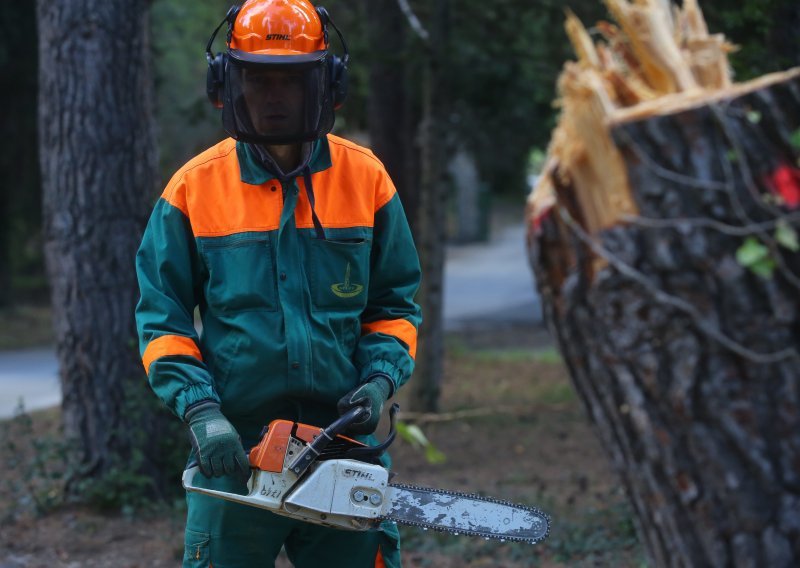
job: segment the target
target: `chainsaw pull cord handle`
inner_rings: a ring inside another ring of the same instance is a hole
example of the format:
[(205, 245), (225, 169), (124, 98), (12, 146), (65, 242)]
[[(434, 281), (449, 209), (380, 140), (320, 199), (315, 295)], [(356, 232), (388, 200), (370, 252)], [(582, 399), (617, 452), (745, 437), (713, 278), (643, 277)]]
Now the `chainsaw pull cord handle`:
[(375, 446), (360, 447), (348, 449), (344, 455), (345, 458), (366, 461), (379, 458), (388, 448), (394, 442), (397, 433), (396, 428), (396, 417), (400, 407), (398, 403), (393, 403), (389, 410), (390, 424), (389, 433), (383, 442)]
[(309, 444), (299, 454), (288, 468), (299, 477), (309, 466), (329, 444), (335, 437), (358, 419), (367, 410), (361, 406), (356, 406), (346, 412), (338, 419), (326, 428)]

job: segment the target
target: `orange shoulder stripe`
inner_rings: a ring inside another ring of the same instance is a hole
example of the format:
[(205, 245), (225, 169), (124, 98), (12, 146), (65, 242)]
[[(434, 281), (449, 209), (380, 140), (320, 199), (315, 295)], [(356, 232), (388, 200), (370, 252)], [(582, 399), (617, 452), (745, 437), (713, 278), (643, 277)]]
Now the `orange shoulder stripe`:
[(195, 237), (223, 236), (241, 232), (274, 230), (278, 228), (282, 204), (281, 187), (278, 179), (259, 186), (247, 184), (241, 181), (241, 173), (234, 140), (227, 139), (216, 146), (196, 156), (177, 172), (161, 197), (180, 210), (188, 217)]
[[(315, 210), (325, 228), (374, 227), (374, 213), (390, 201), (396, 190), (383, 165), (369, 149), (333, 135), (328, 135), (330, 153), (332, 168), (313, 174), (312, 179), (315, 197)], [(313, 228), (312, 217), (305, 190), (300, 193), (296, 214), (296, 223), (299, 228)], [(298, 179), (299, 187), (304, 188), (304, 180)]]
[(369, 323), (362, 323), (361, 332), (362, 336), (372, 333), (381, 333), (393, 336), (400, 340), (408, 346), (410, 356), (415, 359), (417, 344), (417, 329), (411, 323), (404, 319), (393, 319), (391, 320), (380, 320)]
[(162, 357), (169, 356), (183, 355), (190, 356), (202, 361), (202, 356), (196, 343), (189, 337), (173, 335), (165, 335), (154, 339), (148, 344), (143, 355), (142, 359), (145, 370), (149, 375), (149, 366), (156, 360)]

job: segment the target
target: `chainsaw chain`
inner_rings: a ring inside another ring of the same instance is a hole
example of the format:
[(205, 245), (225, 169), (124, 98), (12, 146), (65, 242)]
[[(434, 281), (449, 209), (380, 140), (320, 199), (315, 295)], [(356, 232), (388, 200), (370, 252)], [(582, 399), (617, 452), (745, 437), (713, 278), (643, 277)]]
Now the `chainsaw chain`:
[(482, 537), (486, 540), (492, 539), (504, 542), (518, 542), (536, 544), (548, 538), (550, 530), (550, 518), (537, 508), (494, 498), (481, 496), (477, 494), (469, 494), (449, 490), (433, 489), (419, 486), (400, 484), (389, 484), (389, 487), (449, 496), (461, 497), (496, 504), (504, 505), (526, 510), (542, 518), (546, 525), (546, 531), (540, 539), (533, 539), (511, 536), (503, 536), (498, 534), (466, 529), (456, 530), (428, 523), (397, 518), (387, 515), (379, 517), (381, 521), (386, 520), (409, 526), (413, 526), (426, 530), (431, 529), (439, 532), (448, 533), (456, 536), (465, 535)]

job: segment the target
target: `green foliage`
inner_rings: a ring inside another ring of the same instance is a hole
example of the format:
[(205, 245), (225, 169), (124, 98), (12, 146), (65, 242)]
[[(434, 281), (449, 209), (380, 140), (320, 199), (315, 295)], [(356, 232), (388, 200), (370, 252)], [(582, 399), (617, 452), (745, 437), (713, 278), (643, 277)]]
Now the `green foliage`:
[[(444, 533), (424, 532), (416, 528), (400, 526), (401, 539), (406, 555), (414, 555), (420, 566), (436, 567), (436, 557), (459, 558), (463, 563), (472, 562), (476, 565), (499, 566), (510, 563), (524, 562), (526, 566), (550, 566), (555, 564), (574, 567), (605, 566), (646, 566), (636, 533), (630, 506), (625, 502), (615, 502), (604, 508), (589, 510), (573, 519), (553, 517), (550, 537), (536, 546), (520, 543), (504, 543), (494, 540), (485, 541), (477, 538), (459, 537)], [(426, 559), (427, 554), (436, 554), (433, 560)]]
[(571, 566), (582, 565), (621, 565), (613, 560), (615, 556), (625, 551), (631, 551), (637, 548), (638, 540), (631, 510), (628, 503), (621, 501), (606, 508), (590, 510), (577, 520), (555, 519), (550, 537), (546, 543), (547, 548), (553, 553), (555, 560), (566, 563)]
[(0, 94), (0, 106), (3, 110), (5, 136), (0, 158), (0, 178), (3, 182), (0, 192), (0, 305), (44, 297), (47, 293), (41, 231), (41, 200), (37, 132), (37, 108), (38, 62), (36, 49), (19, 48), (36, 42), (36, 6), (34, 2), (5, 2), (0, 8), (0, 26), (3, 30), (0, 40), (0, 67), (2, 71)]
[(398, 420), (396, 424), (397, 431), (401, 439), (410, 444), (415, 448), (420, 449), (424, 452), (426, 460), (431, 464), (438, 464), (446, 462), (446, 456), (428, 440), (422, 431), (417, 425), (411, 424)]
[(744, 0), (734, 3), (717, 0), (701, 1), (701, 8), (705, 14), (710, 33), (723, 33), (728, 39), (740, 48), (730, 56), (737, 81), (744, 81), (771, 72), (783, 70), (800, 64), (800, 40), (796, 30), (800, 22), (800, 8), (795, 0)]
[[(460, 4), (458, 10), (453, 10), (451, 56), (447, 66), (450, 70), (453, 115), (450, 120), (454, 133), (476, 156), (481, 175), (493, 192), (520, 195), (527, 193), (528, 189), (525, 177), (531, 149), (546, 147), (557, 116), (551, 104), (556, 95), (555, 84), (563, 63), (572, 56), (563, 25), (563, 3), (546, 1), (533, 3), (516, 0), (498, 0), (491, 3), (469, 1)], [(579, 3), (587, 17), (599, 16), (601, 8), (583, 0)]]
[(736, 260), (742, 266), (749, 269), (754, 273), (765, 278), (771, 278), (775, 268), (775, 260), (770, 256), (769, 249), (756, 238), (751, 236), (747, 238), (736, 252)]
[[(155, 64), (153, 69), (156, 92), (156, 116), (162, 180), (164, 184), (180, 166), (193, 156), (209, 147), (224, 137), (219, 112), (213, 108), (207, 98), (205, 87), (207, 63), (205, 56), (205, 46), (214, 29), (224, 17), (231, 4), (231, 0), (211, 0), (207, 2), (197, 2), (190, 0), (154, 0), (150, 9), (150, 14), (153, 60)], [(224, 46), (225, 26), (212, 49), (219, 52)]]
[[(128, 437), (127, 442), (132, 449), (129, 454), (118, 453), (111, 456), (111, 463), (102, 476), (82, 479), (77, 482), (74, 493), (80, 498), (98, 509), (128, 513), (151, 510), (173, 501), (183, 492), (180, 479), (188, 454), (188, 438), (183, 424), (168, 412), (142, 379), (127, 382), (121, 416), (125, 417), (123, 429), (115, 433), (122, 437)], [(138, 424), (136, 420), (131, 421), (129, 417), (148, 417), (144, 423)]]
[(800, 129), (797, 129), (791, 134), (790, 141), (791, 144), (794, 149), (800, 151)]
[(73, 449), (60, 436), (49, 434), (41, 435), (34, 430), (34, 419), (25, 409), (21, 400), (11, 419), (0, 423), (0, 462), (5, 470), (0, 494), (5, 494), (0, 515), (5, 518), (13, 518), (28, 514), (39, 515), (45, 514), (63, 503), (65, 499), (65, 483), (70, 473), (68, 466), (68, 456)]
[(800, 249), (800, 244), (798, 241), (798, 236), (796, 230), (783, 219), (781, 219), (777, 224), (775, 234), (776, 241), (782, 246), (792, 252), (798, 252)]

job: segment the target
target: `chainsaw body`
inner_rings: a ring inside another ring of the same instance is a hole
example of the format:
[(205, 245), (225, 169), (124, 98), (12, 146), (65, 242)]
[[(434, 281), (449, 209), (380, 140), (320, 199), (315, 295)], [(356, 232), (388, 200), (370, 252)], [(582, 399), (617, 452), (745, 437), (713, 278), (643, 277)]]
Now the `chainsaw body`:
[[(188, 468), (183, 475), (183, 485), (187, 490), (260, 508), (313, 523), (351, 530), (369, 530), (379, 524), (388, 484), (389, 472), (379, 464), (377, 459), (394, 438), (394, 419), (389, 439), (376, 448), (371, 448), (358, 441), (316, 427), (284, 420), (275, 420), (266, 428), (261, 441), (249, 454), (251, 474), (247, 484), (248, 494), (241, 495), (194, 486), (193, 480), (199, 469), (196, 465)], [(295, 465), (315, 442), (323, 448), (299, 475)], [(361, 455), (370, 461), (348, 458), (348, 455)]]

